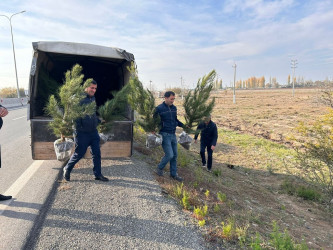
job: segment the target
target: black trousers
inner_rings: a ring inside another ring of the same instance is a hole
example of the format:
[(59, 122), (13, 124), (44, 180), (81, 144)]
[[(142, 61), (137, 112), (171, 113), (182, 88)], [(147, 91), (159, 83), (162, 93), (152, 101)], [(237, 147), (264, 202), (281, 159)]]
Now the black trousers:
[(207, 148), (208, 161), (207, 163), (207, 167), (210, 171), (212, 167), (212, 158), (213, 150), (211, 148), (212, 145), (210, 144), (206, 144), (205, 142), (201, 141), (200, 148), (200, 154), (202, 161), (203, 166), (205, 163), (206, 165), (206, 161), (205, 152)]

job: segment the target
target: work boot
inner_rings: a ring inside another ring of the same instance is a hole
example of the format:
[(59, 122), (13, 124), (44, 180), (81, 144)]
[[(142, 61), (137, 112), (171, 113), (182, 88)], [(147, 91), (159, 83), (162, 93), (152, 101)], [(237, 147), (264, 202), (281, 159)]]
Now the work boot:
[(170, 176), (171, 178), (177, 181), (182, 182), (183, 180), (183, 178), (177, 175), (175, 176)]
[(12, 199), (12, 196), (7, 196), (0, 194), (0, 201), (2, 201)]
[(67, 170), (66, 169), (64, 166), (63, 171), (63, 177), (66, 181), (70, 181), (70, 172)]
[(163, 170), (158, 168), (158, 166), (156, 172), (158, 176), (163, 176)]
[(95, 180), (104, 181), (105, 182), (110, 180), (102, 175), (99, 176), (97, 176), (96, 175)]

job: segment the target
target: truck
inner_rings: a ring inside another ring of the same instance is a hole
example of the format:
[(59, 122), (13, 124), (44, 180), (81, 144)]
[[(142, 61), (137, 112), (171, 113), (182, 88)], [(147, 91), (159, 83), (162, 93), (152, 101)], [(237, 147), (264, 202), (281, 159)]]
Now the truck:
[[(66, 71), (71, 69), (76, 64), (81, 64), (85, 78), (93, 78), (98, 84), (98, 88), (95, 94), (97, 107), (102, 106), (105, 102), (113, 97), (111, 92), (119, 90), (128, 83), (130, 77), (130, 73), (128, 69), (135, 61), (133, 54), (119, 48), (81, 43), (50, 41), (32, 42), (33, 50), (33, 54), (30, 72), (29, 83), (28, 120), (30, 120), (31, 130), (31, 145), (32, 159), (37, 160), (53, 160), (57, 158), (54, 149), (54, 142), (57, 138), (48, 127), (48, 123), (53, 119), (46, 114), (45, 107), (51, 94), (56, 94), (59, 88), (63, 83)], [(108, 141), (101, 146), (101, 157), (104, 159), (119, 157), (131, 157), (133, 148), (133, 111), (128, 107), (125, 117), (119, 121), (115, 121), (112, 127)], [(87, 150), (86, 158), (90, 157)]]

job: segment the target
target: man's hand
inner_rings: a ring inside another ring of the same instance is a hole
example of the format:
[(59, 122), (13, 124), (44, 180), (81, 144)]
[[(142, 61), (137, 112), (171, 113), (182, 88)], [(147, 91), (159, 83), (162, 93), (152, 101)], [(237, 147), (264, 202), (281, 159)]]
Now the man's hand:
[(194, 143), (197, 143), (197, 139), (196, 140), (195, 138)]
[(212, 152), (213, 150), (214, 152), (215, 147), (213, 144), (211, 147)]
[(0, 107), (0, 117), (5, 117), (8, 113), (7, 109), (2, 107)]

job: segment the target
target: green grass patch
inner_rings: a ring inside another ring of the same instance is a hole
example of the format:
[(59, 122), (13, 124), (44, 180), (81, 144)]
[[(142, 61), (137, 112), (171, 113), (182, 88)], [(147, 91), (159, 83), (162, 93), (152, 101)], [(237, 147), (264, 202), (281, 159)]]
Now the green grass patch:
[(224, 202), (228, 199), (227, 198), (226, 194), (219, 192), (217, 192), (217, 199), (222, 202)]
[(235, 131), (232, 131), (223, 129), (219, 129), (219, 140), (225, 142), (223, 143), (228, 144), (246, 149), (251, 149), (256, 148), (265, 152), (266, 153), (279, 158), (295, 155), (295, 151), (285, 146), (271, 141), (267, 139), (257, 137), (252, 135), (239, 133)]
[(300, 185), (288, 179), (287, 179), (283, 181), (283, 182), (280, 186), (281, 190), (285, 193), (289, 194), (290, 195), (294, 195), (303, 198), (304, 200), (308, 200), (317, 201), (321, 199), (321, 193), (319, 192), (314, 188), (310, 186), (308, 186)]
[(178, 153), (177, 164), (181, 167), (186, 167), (190, 165), (193, 161), (193, 157), (188, 152), (188, 151), (183, 148), (178, 144)]
[(222, 171), (219, 169), (215, 169), (211, 172), (214, 173), (212, 174), (218, 177), (222, 175)]

